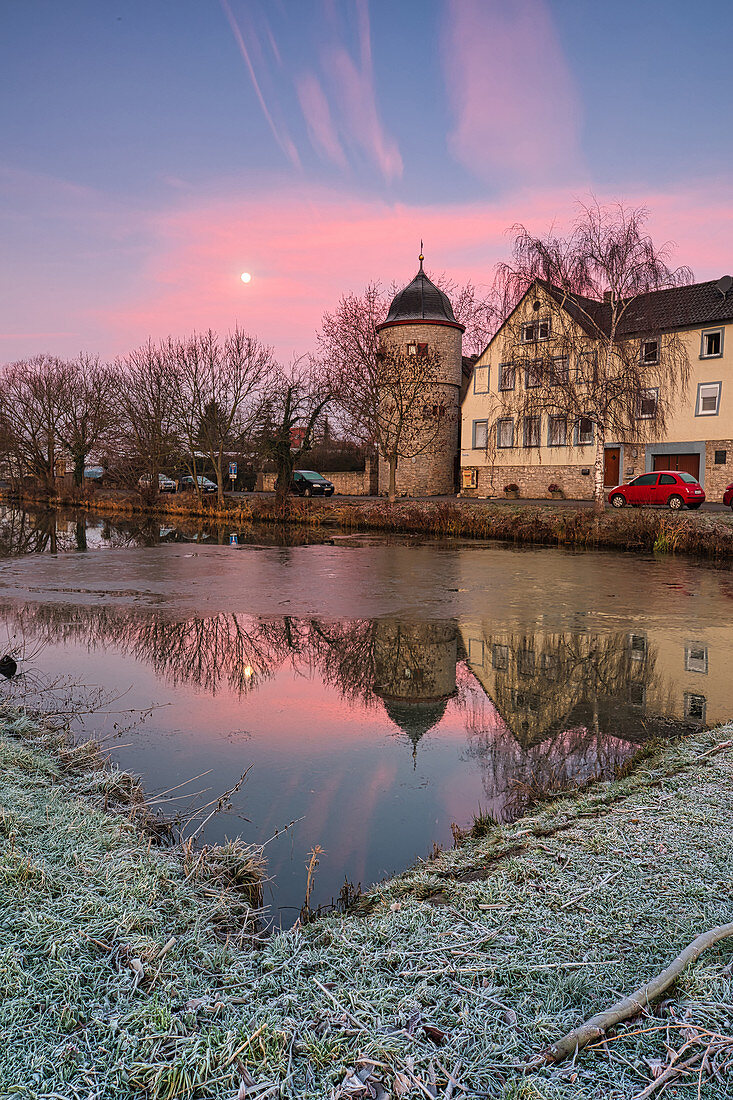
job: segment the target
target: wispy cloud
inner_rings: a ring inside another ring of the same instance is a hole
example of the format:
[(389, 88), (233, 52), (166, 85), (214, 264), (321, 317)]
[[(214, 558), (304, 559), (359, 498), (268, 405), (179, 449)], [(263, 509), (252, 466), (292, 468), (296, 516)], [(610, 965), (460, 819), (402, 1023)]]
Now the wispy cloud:
[(245, 40), (238, 23), (227, 0), (220, 0), (221, 6), (228, 21), (242, 57), (248, 70), (251, 81), (260, 106), (277, 143), (290, 162), (296, 167), (300, 168), (300, 159), (297, 149), (283, 123), (277, 124), (269, 108), (264, 96), (253, 65)]
[(331, 75), (335, 90), (335, 100), (339, 105), (345, 139), (358, 148), (376, 165), (384, 178), (389, 182), (402, 176), (403, 162), (397, 143), (386, 131), (379, 116), (375, 87), (368, 4), (366, 0), (356, 0), (358, 47), (358, 62), (342, 43), (325, 52), (325, 68)]
[(444, 63), (448, 92), (456, 124), (449, 138), (449, 147), (455, 159), (481, 177), (498, 185), (520, 182), (525, 185), (577, 179), (580, 167), (579, 134), (580, 109), (572, 80), (546, 0), (447, 0), (444, 42)]
[(340, 168), (347, 169), (348, 165), (346, 156), (338, 137), (328, 101), (320, 82), (314, 73), (307, 73), (296, 80), (297, 94), (306, 123), (310, 139), (315, 149)]

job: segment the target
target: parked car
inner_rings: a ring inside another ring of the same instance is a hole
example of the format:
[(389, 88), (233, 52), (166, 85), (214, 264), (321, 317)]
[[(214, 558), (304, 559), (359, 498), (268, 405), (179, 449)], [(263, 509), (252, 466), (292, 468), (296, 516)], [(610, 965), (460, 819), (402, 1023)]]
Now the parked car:
[[(197, 475), (196, 481), (198, 482), (199, 491), (203, 494), (217, 493), (217, 484), (202, 475)], [(179, 487), (180, 491), (195, 491), (194, 477), (190, 475), (184, 475), (179, 482)]]
[(293, 472), (293, 479), (291, 483), (291, 491), (301, 496), (308, 497), (315, 495), (331, 496), (335, 490), (334, 484), (315, 471), (298, 470)]
[(733, 482), (726, 487), (723, 497), (723, 501), (724, 505), (733, 507)]
[[(162, 493), (166, 492), (171, 493), (175, 493), (177, 489), (176, 482), (165, 474), (158, 473), (158, 492)], [(138, 487), (142, 490), (149, 490), (152, 484), (152, 478), (150, 474), (143, 474), (138, 480)]]
[(646, 505), (661, 505), (677, 511), (684, 506), (695, 510), (705, 501), (705, 494), (698, 481), (690, 473), (671, 471), (656, 471), (638, 476), (626, 484), (622, 484), (613, 488), (609, 494), (609, 501), (614, 508), (621, 508), (628, 504), (635, 506)]

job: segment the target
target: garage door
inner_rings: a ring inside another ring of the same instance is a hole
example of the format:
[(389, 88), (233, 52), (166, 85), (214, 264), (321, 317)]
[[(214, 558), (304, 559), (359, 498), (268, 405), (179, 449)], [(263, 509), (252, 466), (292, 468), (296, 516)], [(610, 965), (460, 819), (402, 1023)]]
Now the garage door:
[(653, 468), (655, 471), (660, 470), (670, 470), (689, 473), (699, 481), (700, 454), (680, 453), (678, 454), (653, 455)]

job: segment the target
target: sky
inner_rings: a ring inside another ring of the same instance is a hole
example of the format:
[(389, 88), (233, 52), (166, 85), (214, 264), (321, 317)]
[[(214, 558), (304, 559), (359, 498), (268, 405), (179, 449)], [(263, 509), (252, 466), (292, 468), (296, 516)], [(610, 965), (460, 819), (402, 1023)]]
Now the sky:
[(238, 325), (273, 347), (281, 362), (314, 349), (320, 319), (346, 291), (358, 292), (371, 280), (404, 285), (414, 276), (422, 238), (428, 272), (488, 287), (496, 262), (509, 256), (511, 226), (520, 222), (536, 233), (567, 230), (581, 200), (619, 201), (650, 209), (649, 229), (657, 243), (675, 242), (675, 259), (704, 281), (733, 271), (733, 147), (728, 78), (733, 6), (718, 0), (620, 0), (604, 5), (589, 0), (63, 0), (0, 0), (0, 362), (45, 352), (69, 358), (82, 351), (114, 359), (146, 341), (212, 327), (223, 333)]

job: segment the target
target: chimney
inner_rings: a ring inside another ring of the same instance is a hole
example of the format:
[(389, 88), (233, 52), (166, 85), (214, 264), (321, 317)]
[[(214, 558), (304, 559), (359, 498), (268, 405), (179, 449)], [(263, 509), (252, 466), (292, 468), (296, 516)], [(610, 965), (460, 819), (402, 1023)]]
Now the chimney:
[(603, 295), (603, 299), (604, 303), (610, 303), (612, 299), (612, 290), (605, 290)]

